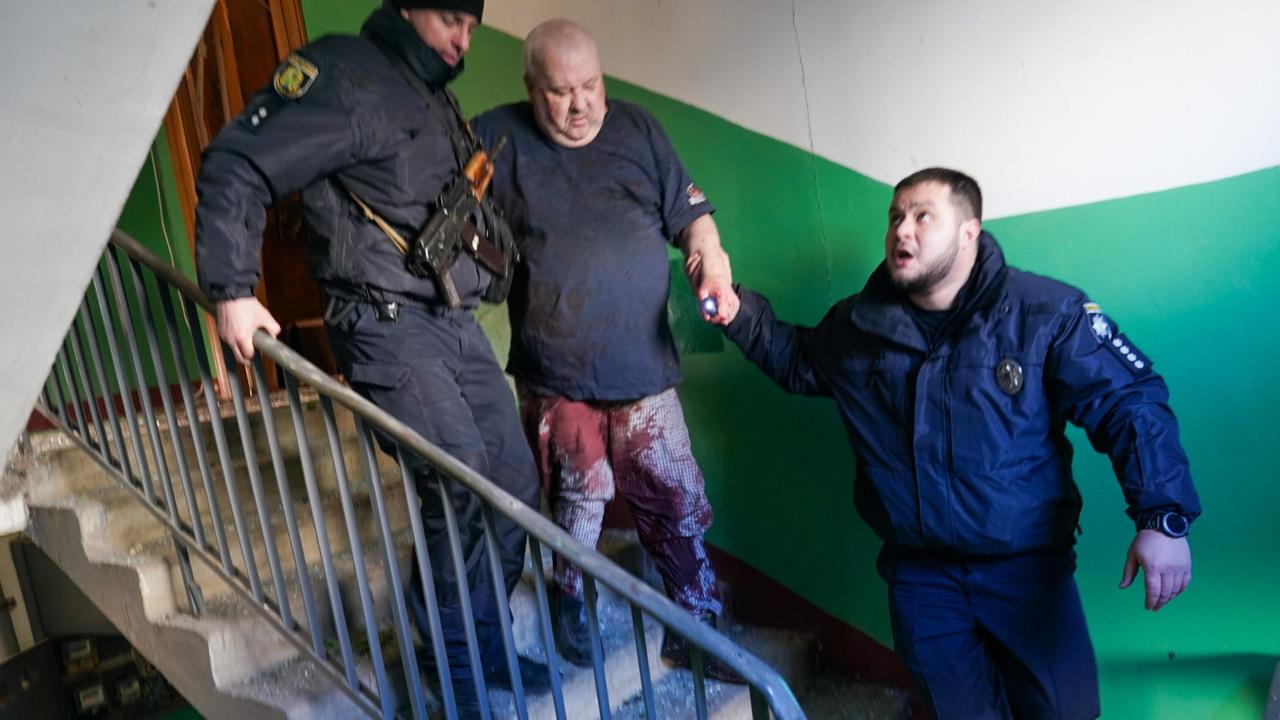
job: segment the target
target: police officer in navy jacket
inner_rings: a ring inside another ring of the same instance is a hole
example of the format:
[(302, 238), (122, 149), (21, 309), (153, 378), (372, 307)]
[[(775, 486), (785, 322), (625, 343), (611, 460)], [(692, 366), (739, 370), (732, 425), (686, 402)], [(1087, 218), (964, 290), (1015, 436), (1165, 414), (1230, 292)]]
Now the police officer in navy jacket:
[(725, 331), (750, 359), (786, 391), (835, 399), (856, 457), (855, 505), (884, 543), (877, 567), (888, 583), (895, 648), (912, 672), (920, 692), (940, 718), (1094, 718), (1099, 714), (1095, 660), (1074, 578), (1074, 540), (1082, 501), (1071, 473), (1072, 448), (1064, 433), (1068, 422), (1084, 428), (1093, 446), (1110, 457), (1137, 531), (1125, 561), (1122, 588), (1144, 570), (1147, 609), (1158, 610), (1186, 589), (1192, 575), (1187, 530), (1201, 510), (1164, 382), (1146, 357), (1085, 294), (1060, 282), (1008, 267), (995, 238), (981, 229), (981, 195), (976, 181), (957, 171), (932, 167), (907, 177), (895, 187), (885, 242), (885, 258), (860, 292), (837, 303), (814, 329), (779, 322), (765, 298), (740, 289), (741, 307)]

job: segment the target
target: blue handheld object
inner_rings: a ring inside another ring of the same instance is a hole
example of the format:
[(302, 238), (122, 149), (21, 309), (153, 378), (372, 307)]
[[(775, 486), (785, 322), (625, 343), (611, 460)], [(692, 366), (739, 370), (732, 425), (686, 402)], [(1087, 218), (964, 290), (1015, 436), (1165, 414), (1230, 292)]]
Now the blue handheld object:
[(700, 301), (700, 306), (703, 314), (709, 317), (714, 316), (718, 313), (718, 302), (714, 296), (708, 296)]

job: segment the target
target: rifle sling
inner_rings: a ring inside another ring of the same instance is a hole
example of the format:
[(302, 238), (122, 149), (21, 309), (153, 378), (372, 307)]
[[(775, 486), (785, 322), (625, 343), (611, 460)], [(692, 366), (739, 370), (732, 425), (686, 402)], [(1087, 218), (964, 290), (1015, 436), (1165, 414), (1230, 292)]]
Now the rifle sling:
[[(466, 221), (460, 229), (460, 237), (464, 239), (461, 244), (468, 253), (490, 271), (501, 276), (506, 276), (505, 255), (490, 239), (480, 232), (472, 222)], [(409, 255), (410, 245), (397, 230), (380, 216), (350, 188), (343, 188), (362, 211), (367, 218), (380, 228), (403, 255)]]
[[(479, 145), (469, 125), (465, 120), (455, 98), (443, 87), (435, 94), (394, 50), (373, 37), (367, 37), (400, 73), (422, 99), (430, 111), (445, 128), (449, 136), (459, 170), (464, 167), (469, 156)], [(461, 237), (465, 238), (470, 234), (470, 240), (461, 243), (468, 253), (492, 272), (500, 276), (506, 276), (506, 254), (468, 220), (461, 229)], [(411, 245), (388, 223), (374, 212), (371, 207), (350, 189), (339, 183), (367, 217), (381, 229), (402, 254), (408, 256)], [(436, 100), (440, 97), (444, 98), (447, 108)]]
[(387, 236), (402, 254), (407, 255), (409, 251), (409, 245), (399, 233), (388, 223), (376, 213), (354, 191), (344, 187), (350, 197), (360, 207), (367, 219), (375, 223)]

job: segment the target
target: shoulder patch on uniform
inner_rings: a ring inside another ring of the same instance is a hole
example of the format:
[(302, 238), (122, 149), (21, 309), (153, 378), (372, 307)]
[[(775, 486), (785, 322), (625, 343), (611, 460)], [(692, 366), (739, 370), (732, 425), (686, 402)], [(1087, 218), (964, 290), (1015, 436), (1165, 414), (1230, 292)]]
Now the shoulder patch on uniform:
[(690, 183), (687, 187), (685, 191), (688, 198), (688, 204), (691, 206), (695, 206), (707, 202), (707, 199), (705, 195), (694, 183)]
[(1100, 305), (1087, 301), (1083, 306), (1084, 311), (1086, 312), (1091, 331), (1100, 344), (1104, 344), (1110, 341), (1116, 333), (1115, 328), (1102, 312)]
[(312, 63), (296, 53), (291, 53), (279, 67), (273, 77), (273, 86), (275, 90), (281, 97), (291, 100), (296, 100), (302, 97), (311, 88), (319, 74), (319, 69)]
[(1087, 302), (1083, 306), (1088, 318), (1090, 329), (1098, 342), (1135, 375), (1144, 375), (1151, 372), (1151, 362), (1102, 312), (1101, 308), (1097, 303)]
[(288, 106), (288, 101), (273, 93), (263, 92), (255, 96), (252, 102), (240, 116), (240, 121), (250, 132), (257, 133), (276, 113)]
[(1118, 333), (1103, 345), (1134, 374), (1140, 376), (1151, 372), (1151, 361), (1124, 335)]

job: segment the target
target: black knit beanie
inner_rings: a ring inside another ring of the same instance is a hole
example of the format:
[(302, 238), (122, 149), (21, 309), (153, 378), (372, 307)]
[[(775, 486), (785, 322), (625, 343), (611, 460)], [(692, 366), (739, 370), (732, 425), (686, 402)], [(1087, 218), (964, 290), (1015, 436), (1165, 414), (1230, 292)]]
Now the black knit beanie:
[(476, 17), (477, 21), (481, 21), (484, 7), (484, 0), (393, 0), (394, 6), (404, 9), (429, 9), (459, 11), (468, 13)]

